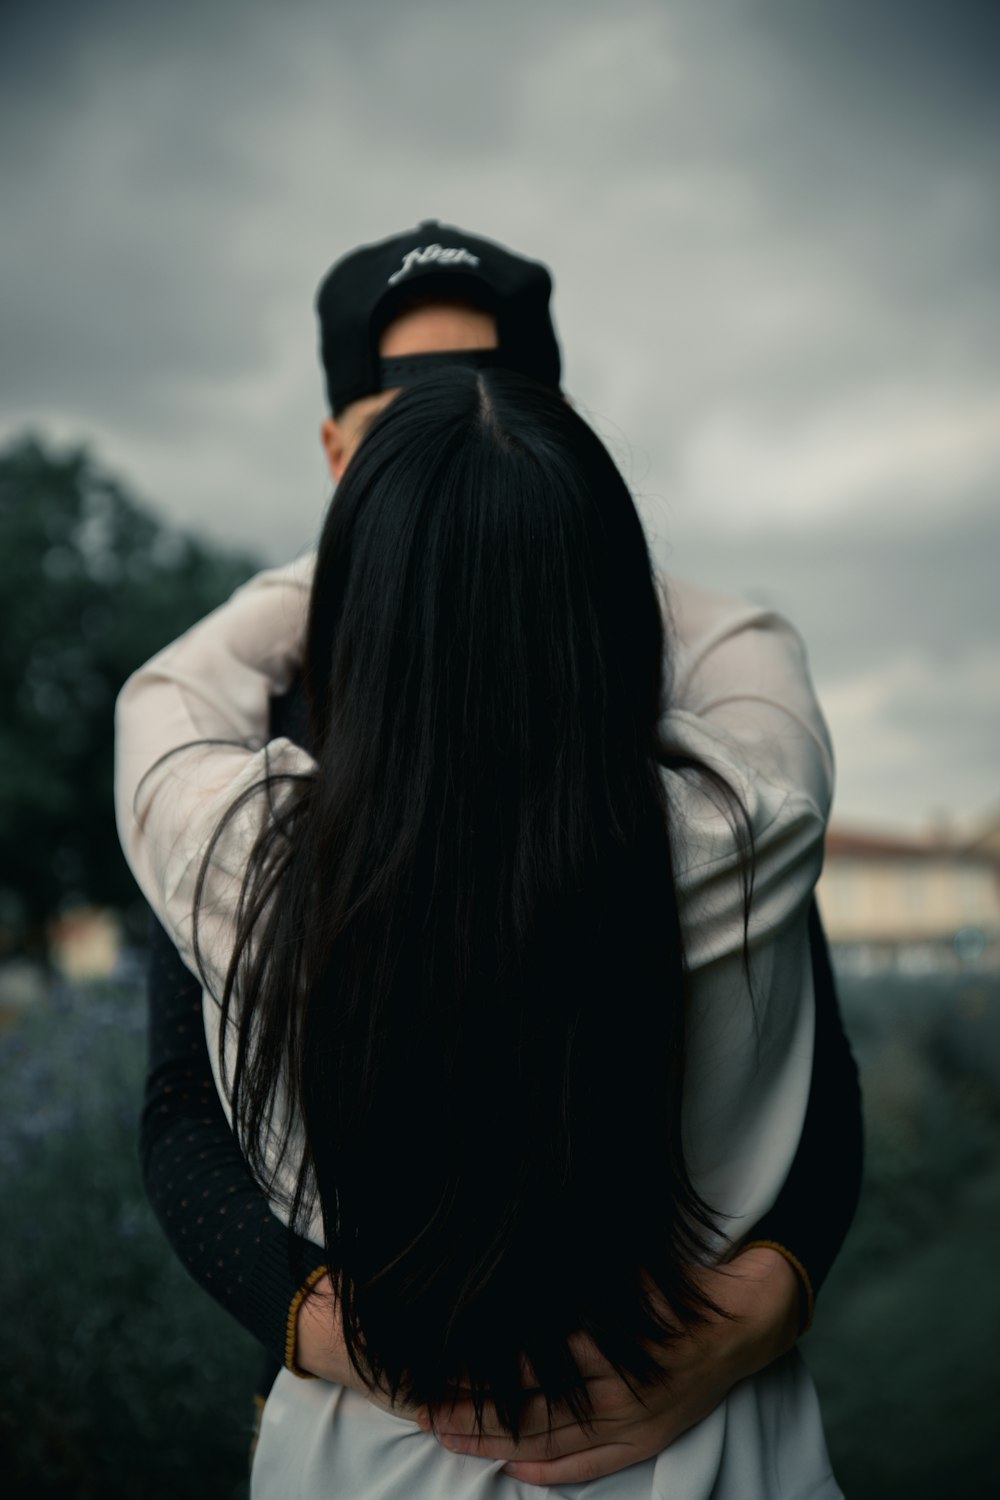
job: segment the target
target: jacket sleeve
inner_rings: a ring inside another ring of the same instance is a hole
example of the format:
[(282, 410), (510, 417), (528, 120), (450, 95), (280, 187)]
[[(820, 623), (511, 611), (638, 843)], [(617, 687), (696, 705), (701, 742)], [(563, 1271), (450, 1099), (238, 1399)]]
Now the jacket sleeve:
[(684, 937), (688, 990), (688, 1030), (684, 1112), (685, 1153), (692, 1179), (720, 1226), (717, 1253), (727, 1257), (747, 1241), (748, 1231), (773, 1209), (801, 1143), (815, 1053), (815, 1003), (807, 918), (822, 863), (824, 833), (832, 793), (833, 763), (828, 734), (812, 686), (804, 647), (793, 627), (773, 612), (674, 583), (666, 594), (675, 625), (668, 638), (672, 672), (661, 734), (664, 771), (672, 814), (675, 886)]
[[(301, 660), (311, 576), (311, 561), (257, 575), (228, 601), (133, 674), (122, 689), (116, 706), (115, 793), (117, 823), (123, 851), (139, 886), (185, 962), (215, 998), (221, 996), (235, 942), (234, 924), (248, 858), (265, 821), (287, 793), (291, 782), (314, 772), (312, 756), (286, 737), (269, 740), (270, 700), (287, 691)], [(195, 930), (196, 892), (199, 915)]]
[[(769, 906), (769, 861), (777, 854), (775, 891), (782, 899), (773, 908), (773, 925), (800, 928), (803, 964), (813, 999), (814, 1024), (808, 1092), (794, 1157), (771, 1205), (742, 1239), (743, 1245), (767, 1243), (785, 1256), (801, 1278), (804, 1324), (811, 1318), (814, 1296), (835, 1259), (853, 1217), (861, 1184), (862, 1128), (857, 1070), (842, 1025), (828, 950), (812, 891), (822, 852), (822, 833), (833, 777), (832, 747), (812, 690), (801, 642), (784, 621), (770, 612), (734, 602), (687, 584), (672, 584), (664, 592), (673, 657), (672, 705), (713, 735), (698, 747), (705, 759), (718, 765), (753, 816), (761, 791), (777, 816), (757, 821), (759, 859), (755, 891), (758, 909)], [(802, 798), (812, 836), (804, 841), (800, 879), (786, 848), (769, 849), (773, 831), (788, 823), (788, 802), (782, 803), (782, 793)], [(727, 920), (711, 924), (712, 934), (740, 932), (739, 913), (731, 910)], [(740, 784), (740, 764), (753, 765), (754, 777)], [(730, 899), (739, 887), (729, 881)]]

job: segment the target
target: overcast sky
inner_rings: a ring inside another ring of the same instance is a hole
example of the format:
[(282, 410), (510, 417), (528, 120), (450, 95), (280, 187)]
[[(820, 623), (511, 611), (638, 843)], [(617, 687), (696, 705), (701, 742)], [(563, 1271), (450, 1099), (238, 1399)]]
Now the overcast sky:
[(1000, 189), (1000, 5), (914, 0), (511, 0), (404, 0), (76, 4), (20, 0), (0, 19), (0, 441), (30, 426), (60, 441), (88, 441), (102, 461), (168, 517), (282, 559), (314, 539), (328, 495), (316, 431), (323, 413), (311, 299), (325, 268), (344, 250), (434, 216), (508, 243), (553, 267), (566, 387), (613, 447), (671, 570), (779, 605), (803, 631), (839, 756), (838, 819), (914, 829), (943, 814), (971, 823), (1000, 803)]

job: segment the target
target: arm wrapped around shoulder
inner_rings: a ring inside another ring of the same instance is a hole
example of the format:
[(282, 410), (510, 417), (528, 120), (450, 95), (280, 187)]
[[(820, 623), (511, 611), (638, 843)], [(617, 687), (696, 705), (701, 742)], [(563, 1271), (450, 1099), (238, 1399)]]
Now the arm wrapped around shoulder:
[(685, 1096), (685, 1149), (695, 1184), (721, 1218), (720, 1254), (772, 1206), (795, 1155), (808, 1099), (814, 1041), (814, 1008), (807, 914), (822, 864), (825, 827), (832, 795), (833, 767), (829, 737), (810, 681), (804, 648), (795, 630), (775, 614), (677, 584), (668, 593), (676, 631), (673, 697), (661, 725), (665, 746), (683, 767), (692, 762), (709, 768), (733, 794), (728, 798), (713, 778), (696, 769), (664, 770), (675, 833), (675, 871), (689, 979), (688, 1056)]
[[(206, 870), (200, 921), (200, 948), (211, 989), (221, 987), (232, 949), (232, 928), (248, 854), (280, 789), (280, 778), (312, 773), (313, 761), (305, 751), (284, 739), (267, 743), (270, 698), (286, 690), (302, 654), (313, 559), (308, 560), (258, 575), (224, 604), (131, 676), (121, 691), (116, 708), (115, 810), (123, 850), (142, 892), (166, 928), (188, 966), (194, 968), (192, 936), (194, 895), (199, 873), (210, 845), (213, 855)], [(227, 811), (237, 809), (216, 838)]]

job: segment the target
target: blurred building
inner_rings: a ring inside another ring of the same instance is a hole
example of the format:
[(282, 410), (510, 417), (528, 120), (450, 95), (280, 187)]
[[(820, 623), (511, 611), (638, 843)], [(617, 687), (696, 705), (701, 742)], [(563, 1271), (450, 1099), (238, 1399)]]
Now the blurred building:
[(980, 826), (969, 842), (968, 847), (971, 852), (990, 854), (1000, 866), (1000, 809)]
[(863, 970), (883, 968), (946, 969), (969, 965), (1000, 966), (1000, 815), (993, 816), (968, 839), (941, 833), (917, 839), (889, 836), (866, 830), (833, 827), (828, 833), (824, 869), (817, 895), (830, 939), (839, 950), (838, 961)]
[(54, 966), (64, 979), (73, 982), (110, 977), (115, 968), (121, 946), (121, 923), (116, 914), (106, 909), (77, 908), (58, 917), (49, 924), (50, 957)]

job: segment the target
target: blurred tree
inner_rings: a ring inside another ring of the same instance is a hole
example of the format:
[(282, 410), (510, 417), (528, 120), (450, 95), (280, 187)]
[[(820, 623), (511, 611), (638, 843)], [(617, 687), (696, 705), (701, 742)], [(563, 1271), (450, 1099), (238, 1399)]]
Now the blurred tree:
[(4, 946), (44, 952), (44, 923), (54, 912), (79, 902), (134, 909), (138, 895), (118, 847), (112, 807), (113, 707), (117, 690), (132, 670), (218, 603), (260, 565), (250, 554), (227, 551), (165, 525), (138, 503), (82, 449), (57, 454), (29, 435), (0, 450), (0, 597), (4, 601), (0, 655), (0, 935)]

